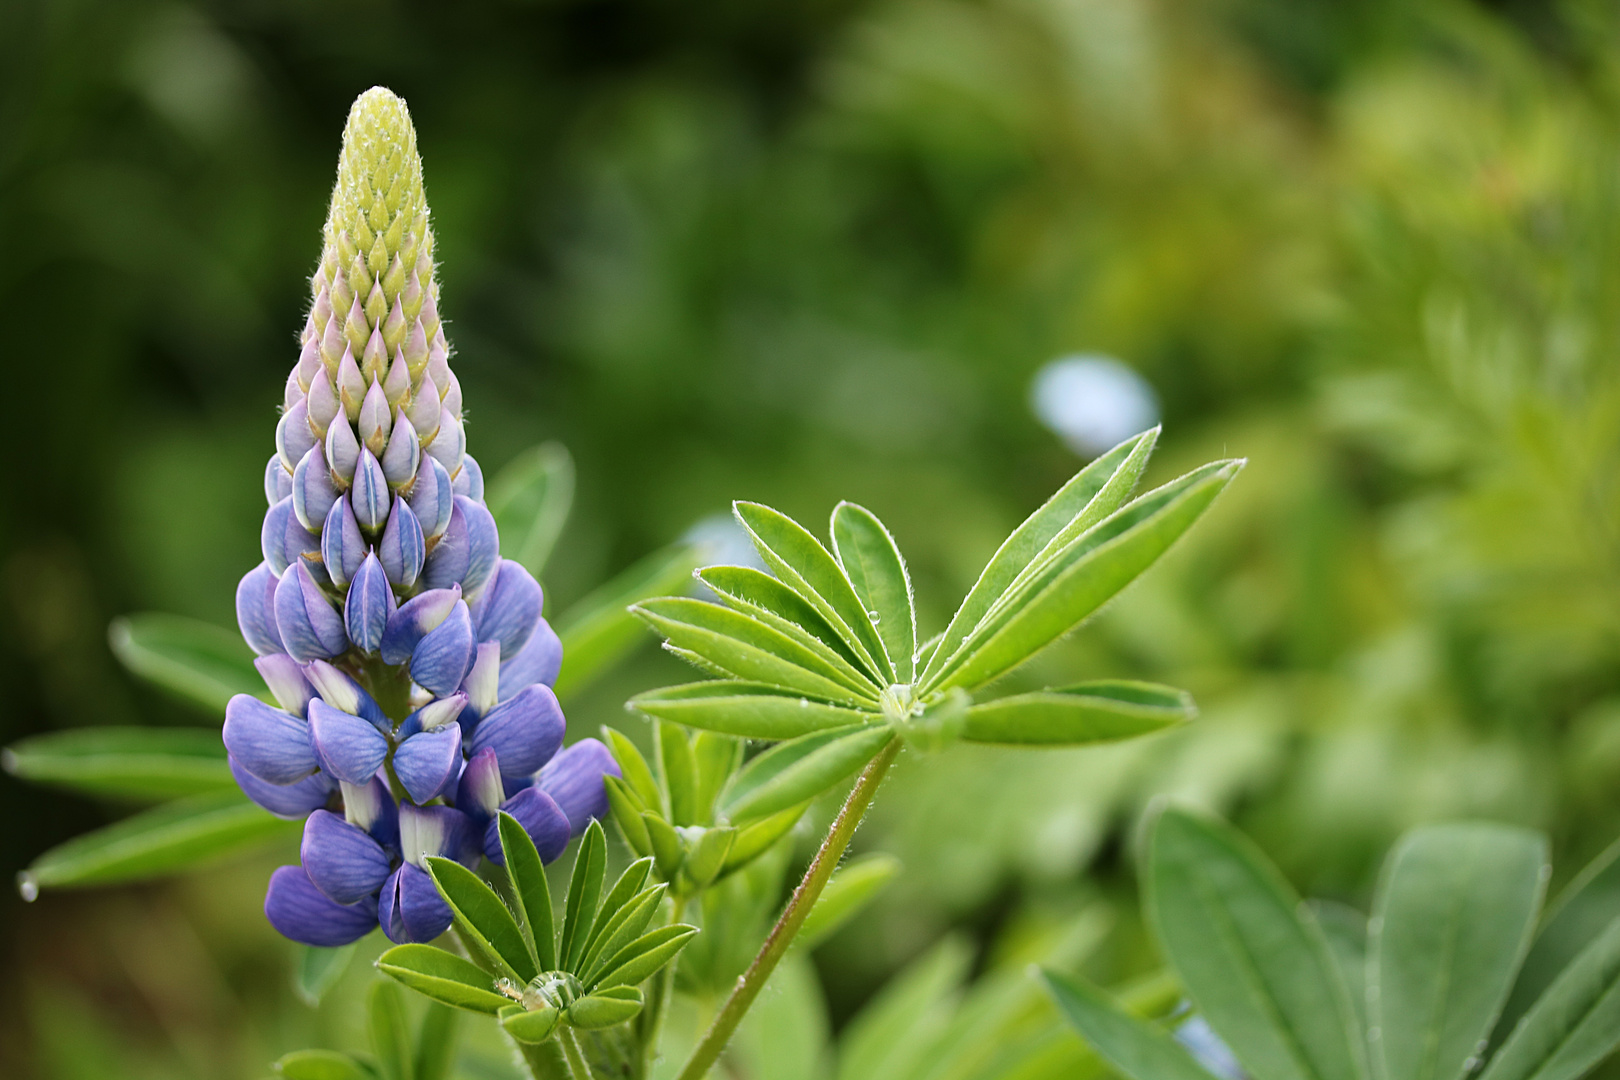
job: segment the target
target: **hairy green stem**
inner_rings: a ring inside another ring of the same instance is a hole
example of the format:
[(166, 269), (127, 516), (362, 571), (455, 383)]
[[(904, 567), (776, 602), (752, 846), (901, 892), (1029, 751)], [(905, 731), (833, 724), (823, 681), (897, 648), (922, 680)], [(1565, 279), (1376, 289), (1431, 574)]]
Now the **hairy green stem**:
[(574, 1080), (574, 1073), (565, 1059), (558, 1039), (554, 1038), (538, 1044), (531, 1044), (514, 1041), (534, 1080)]
[(712, 1067), (779, 961), (784, 955), (836, 867), (872, 801), (880, 783), (901, 749), (901, 739), (892, 738), (860, 775), (797, 888), (761, 948), (681, 1072), (677, 1080), (701, 1080)]
[(569, 1069), (569, 1075), (576, 1080), (592, 1080), (593, 1075), (586, 1060), (576, 1032), (571, 1026), (562, 1025), (557, 1033), (557, 1040), (561, 1040), (563, 1052)]

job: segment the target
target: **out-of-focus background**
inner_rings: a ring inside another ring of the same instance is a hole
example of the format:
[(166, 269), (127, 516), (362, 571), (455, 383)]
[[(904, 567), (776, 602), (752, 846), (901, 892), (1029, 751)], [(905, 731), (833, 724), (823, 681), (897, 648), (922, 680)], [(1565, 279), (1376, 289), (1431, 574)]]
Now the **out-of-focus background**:
[[(1121, 673), (1187, 686), (1204, 712), (1186, 731), (1111, 750), (1033, 754), (962, 747), (898, 768), (857, 846), (895, 853), (906, 869), (879, 902), (814, 956), (835, 1026), (899, 967), (954, 927), (984, 957), (1099, 898), (1113, 902), (1114, 931), (1091, 965), (1104, 982), (1145, 969), (1131, 870), (1134, 823), (1155, 794), (1187, 796), (1233, 816), (1304, 890), (1364, 905), (1381, 852), (1411, 822), (1475, 815), (1547, 829), (1563, 877), (1620, 832), (1620, 19), (1612, 3), (1426, 3), (1391, 0), (717, 0), (538, 0), (467, 4), (94, 2), (0, 3), (0, 300), (4, 305), (5, 498), (0, 499), (0, 741), (81, 725), (211, 723), (123, 675), (105, 644), (108, 620), (131, 610), (170, 610), (230, 625), (233, 584), (257, 556), (262, 476), (350, 100), (376, 82), (406, 96), (418, 127), (472, 449), (489, 471), (547, 437), (565, 442), (579, 464), (576, 510), (546, 577), (551, 611), (693, 526), (717, 530), (731, 498), (764, 500), (815, 524), (843, 497), (878, 511), (912, 560), (926, 633), (937, 631), (1001, 536), (1103, 445), (1162, 418), (1158, 479), (1222, 453), (1249, 457), (1250, 468), (1171, 559), (1021, 677), (1050, 684)], [(172, 882), (0, 903), (0, 1074), (17, 1077), (262, 1077), (274, 1055), (321, 1039), (321, 1021), (288, 990), (288, 952), (258, 914), (271, 851)], [(0, 777), (0, 874), (120, 811)], [(569, 708), (575, 736), (625, 718), (623, 698), (686, 673), (650, 647)]]

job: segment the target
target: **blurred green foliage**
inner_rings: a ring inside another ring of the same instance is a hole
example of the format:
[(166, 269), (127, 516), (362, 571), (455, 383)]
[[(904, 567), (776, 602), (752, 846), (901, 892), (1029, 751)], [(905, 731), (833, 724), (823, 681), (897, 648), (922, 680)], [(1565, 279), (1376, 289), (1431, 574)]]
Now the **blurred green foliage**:
[[(1138, 746), (1033, 755), (962, 746), (913, 771), (902, 761), (858, 845), (897, 854), (905, 869), (877, 903), (814, 952), (833, 1025), (953, 927), (993, 962), (1112, 898), (1117, 922), (1086, 968), (1107, 983), (1155, 966), (1127, 900), (1140, 810), (1161, 792), (1193, 798), (1234, 817), (1306, 892), (1366, 903), (1377, 858), (1410, 823), (1470, 814), (1549, 830), (1560, 866), (1578, 866), (1620, 830), (1620, 22), (1610, 4), (1235, 0), (832, 0), (677, 7), (657, 0), (557, 0), (463, 5), (17, 1), (0, 8), (0, 292), (7, 297), (7, 497), (0, 501), (0, 741), (81, 724), (205, 722), (120, 675), (105, 642), (110, 618), (156, 608), (228, 623), (235, 578), (255, 560), (260, 483), (345, 111), (357, 91), (381, 81), (411, 101), (441, 236), (444, 302), (478, 457), (491, 471), (542, 438), (562, 440), (579, 463), (577, 508), (547, 572), (553, 612), (736, 498), (761, 499), (807, 521), (844, 497), (878, 510), (913, 561), (924, 634), (936, 631), (997, 540), (1077, 465), (1027, 407), (1031, 376), (1052, 357), (1083, 349), (1122, 357), (1153, 383), (1167, 428), (1152, 483), (1216, 455), (1247, 455), (1252, 466), (1195, 536), (1095, 622), (1031, 666), (1029, 684), (1129, 673), (1190, 688), (1204, 708), (1198, 723)], [(358, 1011), (309, 1011), (290, 994), (287, 955), (256, 915), (269, 856), (182, 883), (5, 907), (0, 1074), (51, 1078), (253, 1076), (285, 1049), (359, 1041)], [(94, 807), (3, 779), (2, 870), (103, 819)], [(571, 707), (576, 735), (622, 717), (623, 698), (685, 674), (651, 650)], [(499, 1075), (500, 1055), (471, 1045), (467, 1075)]]

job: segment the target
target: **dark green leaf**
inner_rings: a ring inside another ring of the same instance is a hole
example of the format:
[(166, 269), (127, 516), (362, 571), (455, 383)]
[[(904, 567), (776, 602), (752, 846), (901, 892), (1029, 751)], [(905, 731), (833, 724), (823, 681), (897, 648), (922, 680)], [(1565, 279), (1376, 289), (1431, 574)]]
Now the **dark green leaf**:
[(721, 814), (733, 824), (748, 824), (814, 797), (856, 772), (896, 736), (888, 725), (859, 725), (812, 734), (781, 744), (754, 758), (738, 773), (722, 798)]
[(575, 473), (572, 459), (565, 447), (550, 441), (518, 454), (486, 486), (485, 502), (497, 525), (502, 556), (520, 563), (538, 579), (568, 518), (574, 493)]
[(678, 923), (648, 932), (619, 951), (603, 965), (604, 972), (594, 985), (593, 992), (598, 992), (607, 987), (638, 984), (660, 969), (679, 952), (697, 931), (696, 927)]
[(534, 1044), (543, 1042), (550, 1037), (555, 1030), (561, 1014), (554, 1008), (544, 1007), (529, 1012), (517, 1004), (501, 1010), (500, 1019), (502, 1026), (513, 1038), (522, 1043)]
[(716, 565), (701, 569), (697, 576), (728, 606), (743, 613), (761, 617), (778, 629), (789, 626), (823, 646), (850, 666), (865, 673), (865, 677), (876, 680), (880, 675), (813, 604), (780, 580), (754, 567)]
[(887, 528), (868, 509), (843, 501), (833, 511), (830, 526), (833, 551), (882, 642), (894, 669), (895, 682), (912, 683), (917, 643), (912, 587), (905, 561)]
[(648, 857), (637, 860), (625, 869), (603, 898), (591, 927), (581, 961), (570, 969), (581, 974), (601, 949), (604, 938), (612, 932), (613, 927), (621, 923), (625, 911), (662, 886), (656, 885), (647, 891), (643, 889), (652, 871), (654, 859)]
[(576, 1000), (569, 1008), (567, 1014), (570, 1024), (581, 1029), (591, 1029), (608, 1027), (628, 1021), (640, 1012), (643, 1006), (642, 994), (632, 986), (618, 986), (597, 991)]
[(623, 773), (623, 779), (633, 790), (641, 802), (643, 809), (663, 810), (663, 802), (660, 789), (645, 759), (630, 739), (615, 729), (604, 725), (601, 731)]
[(631, 604), (683, 590), (688, 584), (697, 560), (696, 548), (683, 543), (656, 552), (637, 562), (572, 606), (556, 619), (556, 629), (563, 647), (563, 662), (555, 688), (559, 696), (565, 699), (583, 689), (642, 643), (644, 631), (627, 609)]
[(863, 662), (863, 666), (877, 674), (879, 680), (893, 680), (893, 671), (882, 644), (847, 576), (826, 548), (798, 523), (768, 506), (741, 501), (734, 503), (734, 514), (753, 540), (762, 559), (776, 576), (810, 602)]
[(504, 811), (497, 811), (498, 831), (509, 882), (523, 918), (522, 932), (533, 951), (531, 955), (538, 971), (544, 972), (556, 969), (556, 953), (551, 896), (542, 861), (532, 840), (519, 822)]
[(276, 838), (296, 836), (302, 823), (279, 820), (249, 801), (239, 791), (229, 790), (197, 796), (156, 807), (114, 824), (74, 838), (44, 853), (18, 878), (25, 894), (35, 889), (108, 884), (149, 878), (184, 871)]
[(719, 680), (687, 684), (647, 692), (630, 699), (630, 706), (653, 717), (704, 730), (742, 737), (776, 741), (880, 719), (876, 711), (862, 711), (815, 700), (802, 695), (762, 684), (730, 680)]
[(598, 821), (592, 820), (585, 833), (578, 850), (566, 902), (560, 954), (561, 966), (568, 971), (576, 971), (578, 961), (584, 950), (595, 919), (604, 879), (605, 867), (605, 837)]
[(1148, 911), (1164, 952), (1198, 1010), (1256, 1080), (1358, 1080), (1366, 1076), (1364, 1052), (1343, 981), (1319, 927), (1280, 874), (1248, 840), (1224, 824), (1174, 806), (1163, 811), (1153, 826), (1149, 853)]
[(654, 734), (670, 809), (670, 822), (678, 826), (696, 824), (701, 814), (697, 799), (698, 782), (696, 765), (686, 733), (680, 728), (667, 722), (654, 720)]
[(998, 600), (1010, 591), (1021, 574), (1044, 555), (1050, 555), (1054, 539), (1072, 526), (1089, 527), (1118, 508), (1130, 494), (1156, 443), (1159, 429), (1155, 428), (1126, 441), (1087, 465), (1009, 535), (991, 558), (944, 632), (930, 642), (931, 650), (918, 681), (927, 683), (953, 650), (936, 647), (941, 639), (957, 643), (967, 638)]
[(852, 670), (842, 670), (813, 650), (756, 619), (721, 606), (689, 598), (661, 598), (635, 605), (632, 610), (668, 640), (671, 646), (697, 655), (708, 665), (735, 678), (756, 681), (829, 700), (855, 703), (876, 700), (876, 689)]
[(350, 1055), (328, 1050), (303, 1050), (287, 1054), (275, 1062), (275, 1070), (288, 1080), (375, 1080), (376, 1074)]
[(604, 963), (614, 957), (624, 946), (637, 939), (651, 920), (663, 898), (667, 886), (660, 882), (638, 894), (621, 906), (587, 950), (580, 964), (579, 973), (583, 982), (589, 985), (601, 971)]
[(1183, 691), (1153, 684), (1119, 680), (1094, 682), (1007, 697), (969, 707), (962, 737), (976, 742), (1035, 745), (1073, 745), (1130, 738), (1190, 720), (1197, 712), (1190, 696)]
[(744, 747), (743, 741), (727, 734), (700, 730), (692, 741), (693, 755), (697, 773), (696, 803), (700, 811), (699, 824), (713, 824), (713, 811), (718, 796), (742, 762)]
[(377, 968), (408, 987), (436, 1001), (459, 1008), (493, 1015), (512, 1002), (494, 990), (491, 977), (468, 960), (426, 944), (406, 944), (393, 947), (378, 957)]
[(410, 1041), (398, 988), (391, 983), (379, 981), (372, 984), (368, 1002), (368, 1025), (373, 1051), (386, 1080), (413, 1080)]
[(27, 738), (0, 753), (0, 764), (11, 774), (30, 781), (62, 786), (90, 794), (143, 799), (166, 799), (234, 787), (234, 783), (218, 728), (175, 728), (106, 727), (75, 729)]
[(264, 695), (265, 685), (252, 663), (254, 654), (238, 632), (187, 617), (163, 613), (140, 613), (112, 620), (108, 633), (110, 647), (117, 658), (134, 674), (210, 712), (222, 715), (229, 699), (238, 693)]
[(446, 1080), (454, 1058), (456, 1034), (459, 1023), (459, 1014), (454, 1010), (436, 1002), (430, 1003), (423, 1015), (418, 1035), (415, 1059), (415, 1080)]
[(1455, 1080), (1476, 1062), (1527, 949), (1542, 898), (1547, 868), (1546, 841), (1538, 833), (1499, 825), (1470, 823), (1423, 827), (1407, 833), (1387, 860), (1375, 902), (1369, 946), (1368, 988), (1370, 1044), (1390, 1080)]
[(356, 944), (334, 948), (321, 948), (298, 945), (298, 960), (294, 980), (294, 988), (299, 997), (311, 1008), (317, 1007), (324, 996), (346, 971), (356, 950)]
[(1155, 562), (1200, 517), (1241, 468), (1242, 462), (1215, 462), (1140, 497), (1069, 542), (1001, 599), (923, 687), (925, 693), (956, 685), (971, 690), (1012, 669), (1084, 620)]
[(1212, 1080), (1211, 1074), (1204, 1070), (1181, 1045), (1154, 1026), (1125, 1012), (1096, 989), (1079, 979), (1046, 969), (1042, 976), (1066, 1019), (1089, 1045), (1112, 1066), (1131, 1080)]
[(1521, 1020), (1480, 1080), (1574, 1080), (1610, 1054), (1620, 1042), (1620, 916), (1562, 973)]
[(454, 912), (465, 941), (481, 952), (508, 977), (524, 985), (539, 973), (526, 940), (512, 914), (497, 894), (482, 880), (460, 863), (442, 857), (430, 857), (425, 860), (427, 869), (442, 896)]
[(794, 942), (795, 948), (812, 949), (839, 929), (875, 898), (898, 874), (901, 868), (899, 860), (890, 855), (874, 853), (849, 860), (840, 867), (829, 881), (802, 924)]

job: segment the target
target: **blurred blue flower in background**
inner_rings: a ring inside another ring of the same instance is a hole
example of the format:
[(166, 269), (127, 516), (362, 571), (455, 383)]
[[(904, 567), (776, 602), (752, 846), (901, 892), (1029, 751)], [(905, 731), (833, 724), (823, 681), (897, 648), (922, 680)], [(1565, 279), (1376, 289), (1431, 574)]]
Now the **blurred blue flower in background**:
[(1038, 419), (1064, 441), (1076, 454), (1089, 459), (1156, 424), (1159, 418), (1159, 402), (1151, 386), (1133, 369), (1119, 360), (1098, 354), (1076, 354), (1052, 360), (1036, 374), (1031, 390), (1031, 405)]

